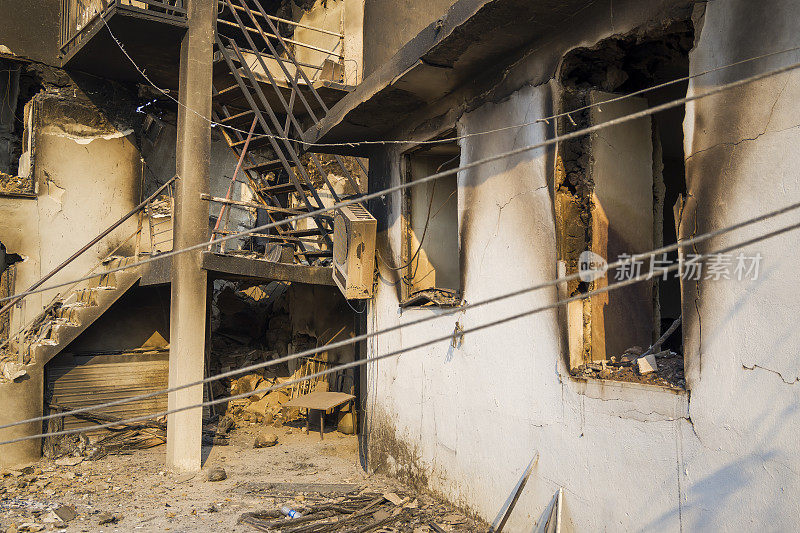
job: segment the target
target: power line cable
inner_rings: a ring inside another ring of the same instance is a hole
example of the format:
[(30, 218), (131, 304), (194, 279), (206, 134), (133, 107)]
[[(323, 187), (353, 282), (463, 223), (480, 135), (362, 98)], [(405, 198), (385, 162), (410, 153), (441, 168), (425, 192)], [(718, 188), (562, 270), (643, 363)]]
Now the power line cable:
[[(32, 439), (65, 435), (97, 430), (127, 424), (149, 420), (167, 415), (250, 397), (259, 394), (266, 394), (298, 383), (396, 356), (434, 344), (451, 340), (454, 334), (450, 334), (380, 355), (346, 363), (274, 386), (238, 394), (142, 416), (92, 426), (19, 437), (0, 442), (0, 446)], [(549, 304), (531, 309), (474, 327), (463, 330), (460, 335), (478, 332), (564, 305), (636, 283), (652, 279), (654, 273), (646, 273), (618, 282)], [(800, 223), (796, 223), (707, 254), (697, 254), (702, 258), (726, 253), (800, 228)], [(659, 275), (671, 272), (683, 266), (679, 263), (659, 270)], [(76, 411), (65, 413), (69, 415)]]
[(601, 123), (560, 135), (535, 144), (529, 145), (474, 161), (457, 167), (361, 196), (312, 211), (200, 243), (178, 250), (168, 252), (137, 262), (103, 271), (103, 273), (87, 276), (70, 281), (19, 293), (8, 297), (0, 298), (0, 302), (54, 289), (94, 278), (98, 276), (138, 267), (152, 262), (195, 250), (206, 248), (213, 245), (302, 220), (306, 218), (313, 217), (351, 205), (357, 204), (426, 183), (486, 164), (523, 153), (551, 146), (563, 141), (581, 137), (590, 133), (649, 116), (738, 87), (800, 68), (800, 62), (715, 87), (705, 92), (678, 99)]
[[(537, 119), (532, 121), (494, 129), (469, 133), (451, 137), (422, 141), (410, 139), (380, 140), (333, 143), (310, 143), (303, 140), (263, 133), (254, 135), (254, 138), (270, 138), (298, 143), (308, 147), (353, 147), (361, 145), (398, 144), (413, 144), (418, 145), (447, 143), (463, 139), (517, 129), (541, 123), (547, 123), (551, 120), (563, 117), (569, 117), (573, 113), (599, 106), (604, 104), (617, 102), (676, 84), (681, 83), (740, 65), (783, 54), (800, 51), (800, 47), (790, 48), (751, 57), (690, 75), (674, 79), (599, 103), (590, 104), (576, 108), (572, 110)], [(247, 131), (236, 127), (217, 122), (195, 110), (190, 108), (171, 95), (169, 91), (161, 88), (153, 82), (127, 52), (122, 44), (113, 33), (104, 18), (100, 17), (113, 40), (140, 75), (146, 80), (149, 85), (181, 107), (203, 119), (214, 127), (219, 127), (247, 135)], [(279, 62), (287, 60), (276, 58)]]
[[(370, 333), (364, 334), (316, 348), (292, 354), (276, 359), (251, 365), (212, 376), (190, 383), (123, 399), (92, 406), (82, 407), (71, 412), (75, 414), (89, 412), (97, 409), (111, 407), (134, 401), (139, 401), (218, 380), (243, 374), (276, 365), (303, 357), (308, 357), (326, 351), (337, 349), (388, 333), (466, 311), (543, 289), (552, 287), (580, 279), (581, 272), (577, 272), (553, 280), (493, 297), (484, 300), (450, 309), (446, 309), (437, 315), (425, 317)], [(699, 235), (676, 243), (610, 263), (606, 267), (608, 271), (676, 250), (682, 248), (693, 247), (702, 242), (790, 212), (800, 208), (800, 202), (763, 214), (745, 221)], [(0, 425), (0, 430), (18, 425), (49, 420), (67, 415), (63, 413), (55, 413), (8, 424)]]

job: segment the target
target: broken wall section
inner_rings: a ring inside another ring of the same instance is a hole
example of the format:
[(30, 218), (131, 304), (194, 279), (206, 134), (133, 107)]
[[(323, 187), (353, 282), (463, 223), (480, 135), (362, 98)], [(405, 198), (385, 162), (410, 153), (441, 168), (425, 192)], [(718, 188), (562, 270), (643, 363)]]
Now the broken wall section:
[[(609, 262), (677, 241), (672, 207), (686, 192), (683, 162), (683, 106), (560, 143), (557, 150), (555, 182), (559, 261), (564, 274), (571, 274), (588, 265), (589, 252)], [(560, 134), (592, 126), (686, 96), (686, 82), (673, 83), (652, 91), (651, 87), (688, 75), (688, 54), (693, 45), (694, 31), (691, 21), (678, 21), (656, 29), (603, 40), (593, 47), (573, 50), (562, 61), (557, 100), (562, 115), (557, 121)], [(566, 315), (570, 368), (583, 375), (680, 387), (684, 385), (680, 329), (670, 338), (669, 349), (662, 353), (662, 369), (647, 376), (630, 368), (631, 362), (680, 317), (681, 288), (678, 277), (672, 273), (664, 279), (645, 281), (569, 304)], [(613, 269), (604, 276), (586, 275), (562, 287), (561, 297), (574, 296), (649, 271), (650, 260), (637, 267)], [(678, 254), (671, 254), (665, 259), (676, 263)], [(628, 97), (622, 101), (613, 101), (622, 94)], [(618, 366), (607, 370), (606, 362)]]
[[(62, 71), (35, 64), (24, 66), (21, 78), (30, 78), (27, 91), (35, 92), (23, 108), (16, 108), (24, 119), (19, 174), (33, 183), (32, 195), (0, 195), (0, 219), (14, 222), (0, 226), (0, 239), (9, 249), (23, 256), (24, 261), (16, 265), (15, 293), (27, 288), (139, 203), (141, 196), (142, 167), (138, 144), (135, 94), (116, 84), (98, 80), (72, 79)], [(133, 218), (50, 280), (55, 284), (82, 276), (118, 246), (118, 255), (132, 254), (135, 244), (129, 236), (135, 232), (136, 222)], [(12, 309), (12, 333), (32, 320), (56, 294), (58, 290), (26, 297), (19, 308)]]

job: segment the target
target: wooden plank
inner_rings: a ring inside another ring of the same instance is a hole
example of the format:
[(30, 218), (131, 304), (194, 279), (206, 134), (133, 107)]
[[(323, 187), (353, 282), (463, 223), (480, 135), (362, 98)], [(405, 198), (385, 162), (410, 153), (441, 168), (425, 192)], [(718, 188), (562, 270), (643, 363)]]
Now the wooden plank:
[(342, 405), (355, 399), (354, 395), (338, 392), (316, 391), (290, 401), (284, 404), (285, 407), (292, 407), (305, 408), (323, 411)]

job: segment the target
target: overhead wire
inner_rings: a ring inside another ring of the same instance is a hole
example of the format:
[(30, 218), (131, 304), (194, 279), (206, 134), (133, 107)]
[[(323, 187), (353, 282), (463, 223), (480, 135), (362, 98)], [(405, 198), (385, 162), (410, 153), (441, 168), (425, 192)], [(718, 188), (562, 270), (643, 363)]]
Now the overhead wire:
[[(340, 348), (395, 331), (425, 323), (447, 316), (462, 313), (468, 310), (488, 305), (543, 289), (581, 279), (581, 271), (535, 285), (488, 298), (484, 300), (450, 309), (444, 309), (436, 315), (424, 317), (369, 333), (363, 334), (315, 348), (291, 354), (275, 359), (235, 369), (189, 383), (131, 397), (77, 409), (71, 412), (77, 414), (93, 411), (97, 409), (111, 407), (134, 401), (138, 401), (223, 379), (251, 372), (297, 359)], [(698, 244), (720, 236), (800, 209), (800, 201), (773, 211), (762, 214), (744, 221), (695, 236), (651, 251), (633, 255), (608, 264), (607, 271), (683, 248), (694, 247)], [(0, 430), (23, 424), (43, 421), (69, 415), (62, 413), (55, 413), (6, 424), (0, 426)]]
[[(543, 123), (595, 107), (624, 100), (721, 71), (729, 68), (783, 54), (800, 51), (800, 46), (798, 46), (747, 58), (710, 69), (671, 80), (645, 88), (598, 103), (592, 103), (567, 111), (540, 118), (536, 120), (488, 130), (429, 140), (400, 139), (359, 141), (332, 143), (315, 143), (289, 137), (263, 133), (255, 134), (253, 138), (267, 138), (298, 143), (306, 147), (354, 147), (362, 145), (375, 145), (406, 144), (422, 145), (447, 143), (473, 137), (497, 133)], [(248, 131), (218, 122), (187, 106), (171, 95), (168, 90), (161, 88), (151, 80), (125, 49), (123, 45), (114, 34), (103, 17), (100, 17), (113, 40), (136, 70), (149, 85), (181, 107), (208, 122), (213, 127), (219, 127), (247, 135)]]
[[(723, 85), (706, 92), (670, 102), (645, 111), (610, 121), (551, 139), (542, 143), (528, 146), (479, 160), (450, 171), (434, 174), (425, 178), (421, 178), (422, 182), (427, 182), (447, 175), (506, 157), (551, 145), (557, 142), (595, 131), (603, 127), (609, 127), (621, 122), (620, 119), (632, 120), (674, 107), (738, 86), (798, 68), (800, 64), (794, 64)], [(352, 143), (307, 143), (293, 139), (287, 139), (310, 146), (353, 146), (361, 144), (385, 144), (394, 143), (433, 144), (452, 141), (479, 135), (483, 135), (534, 125), (571, 114), (580, 110), (621, 100), (677, 83), (689, 80), (728, 68), (750, 62), (781, 54), (800, 50), (800, 46), (750, 58), (685, 77), (674, 80), (603, 102), (589, 105), (570, 111), (524, 123), (505, 127), (462, 135), (455, 137), (430, 141), (400, 140), (372, 141), (363, 141)], [(306, 213), (290, 219), (248, 230), (218, 239), (218, 243), (245, 235), (312, 216), (316, 214), (335, 209), (358, 202), (362, 202), (366, 199), (378, 197), (407, 188), (411, 185), (401, 184), (403, 185), (388, 188), (355, 200), (348, 201), (311, 213)], [(452, 334), (431, 341), (379, 356), (349, 363), (296, 380), (295, 382), (311, 379), (360, 364), (367, 364), (430, 344), (447, 340), (451, 338)], [(555, 305), (560, 305), (585, 298), (642, 280), (643, 275), (624, 282), (612, 284), (606, 287), (574, 296), (565, 300), (558, 301)], [(718, 251), (703, 255), (706, 257), (731, 250), (796, 229), (800, 225), (795, 224)], [(462, 333), (468, 333), (494, 326), (551, 308), (552, 305), (538, 308), (531, 310), (487, 324), (466, 330)], [(191, 406), (187, 406), (157, 415), (149, 415), (140, 420), (146, 420), (153, 417), (214, 404), (238, 398), (236, 397), (227, 397), (225, 398)], [(91, 276), (85, 278), (45, 288), (0, 299), (0, 302), (27, 295), (90, 279), (97, 276)], [(22, 440), (85, 431), (82, 429), (31, 436), (8, 441), (0, 442), (0, 445), (8, 444)], [(124, 50), (121, 43), (112, 35), (115, 41), (129, 59), (150, 84), (180, 105), (180, 102), (151, 82)], [(11, 424), (0, 426), (0, 429), (22, 424), (43, 420), (57, 416), (67, 416), (72, 413), (68, 412), (18, 422)], [(485, 301), (480, 303), (481, 305), (527, 292), (536, 288), (529, 288)], [(762, 216), (724, 229), (725, 232), (766, 219)], [(165, 258), (168, 254), (164, 254), (139, 263), (116, 269), (123, 270)], [(797, 208), (800, 204), (795, 204), (768, 214), (767, 217), (776, 216)], [(207, 382), (203, 381), (198, 382), (154, 393), (155, 395), (162, 394), (183, 388), (195, 386)], [(246, 393), (241, 397), (278, 389), (293, 383), (287, 382), (278, 387)], [(187, 252), (200, 247), (196, 246), (167, 253), (171, 255)], [(695, 242), (700, 242), (690, 239), (672, 246), (689, 246)], [(120, 423), (119, 422), (88, 428), (86, 430), (110, 427)], [(214, 125), (228, 127), (214, 122), (193, 110), (186, 109), (197, 114)], [(117, 404), (113, 402), (84, 409), (93, 410), (101, 407)], [(570, 277), (574, 278), (576, 274), (553, 281), (553, 283), (563, 283)], [(463, 312), (463, 310), (478, 305), (477, 304), (454, 309), (453, 312)], [(715, 231), (704, 235), (704, 240), (720, 234)], [(374, 335), (367, 335), (360, 338), (348, 339), (348, 341), (357, 342)], [(645, 257), (660, 251), (655, 251), (649, 254), (637, 254), (634, 258)], [(246, 368), (228, 373), (232, 375), (248, 371)], [(395, 328), (412, 326), (415, 322), (397, 325)], [(221, 379), (227, 375), (221, 374), (213, 377), (215, 379)], [(422, 319), (421, 322), (440, 317), (436, 316)], [(384, 333), (393, 329), (388, 328), (381, 332), (376, 332), (375, 335)], [(293, 358), (302, 357), (302, 354), (292, 354)], [(681, 265), (674, 265), (667, 270), (673, 270)], [(130, 398), (118, 403), (132, 401), (136, 398)], [(552, 282), (538, 287), (552, 286)], [(126, 422), (134, 422), (140, 419), (130, 419)], [(269, 362), (277, 365), (277, 360)], [(202, 243), (200, 246), (205, 246), (209, 243)], [(668, 246), (661, 249), (667, 251)], [(276, 138), (281, 137), (269, 135)], [(244, 131), (232, 128), (238, 131)]]
[[(102, 429), (149, 420), (184, 411), (210, 406), (259, 395), (263, 395), (295, 384), (352, 368), (369, 364), (434, 344), (451, 340), (453, 333), (445, 335), (383, 354), (345, 363), (276, 385), (252, 391), (224, 397), (141, 416), (80, 428), (28, 435), (1, 441), (0, 446), (33, 439), (73, 434)], [(654, 273), (650, 272), (637, 276), (548, 304), (540, 306), (463, 330), (458, 334), (462, 335), (471, 334), (562, 306), (572, 302), (582, 300), (639, 282), (652, 279)], [(727, 247), (705, 254), (699, 254), (700, 258), (709, 257), (726, 253), (800, 228), (800, 222), (798, 222)], [(665, 274), (681, 268), (681, 262), (659, 270), (659, 274)], [(79, 411), (66, 412), (66, 416)]]
[(600, 123), (547, 139), (541, 142), (521, 147), (473, 161), (460, 166), (403, 183), (347, 200), (281, 220), (227, 235), (178, 250), (174, 250), (140, 261), (106, 270), (101, 274), (87, 276), (70, 281), (19, 293), (12, 296), (0, 298), (1, 302), (62, 287), (103, 275), (138, 267), (156, 261), (238, 238), (313, 217), (351, 205), (360, 204), (368, 200), (378, 198), (483, 165), (527, 152), (551, 146), (563, 141), (581, 137), (590, 133), (649, 116), (738, 87), (791, 71), (799, 69), (800, 63), (793, 64), (771, 70), (732, 82), (717, 86), (702, 93), (694, 94)]

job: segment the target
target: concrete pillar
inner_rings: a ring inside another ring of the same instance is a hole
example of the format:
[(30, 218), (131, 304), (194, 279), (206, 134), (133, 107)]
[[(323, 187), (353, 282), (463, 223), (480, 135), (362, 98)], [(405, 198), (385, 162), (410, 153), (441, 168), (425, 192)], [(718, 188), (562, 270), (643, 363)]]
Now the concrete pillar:
[[(181, 249), (207, 240), (209, 210), (199, 196), (209, 190), (211, 135), (210, 123), (204, 117), (211, 117), (212, 81), (212, 59), (216, 10), (216, 0), (189, 0), (187, 5), (189, 28), (181, 45), (176, 170), (180, 177), (176, 189), (174, 221), (174, 249)], [(171, 285), (171, 318), (169, 372), (170, 387), (198, 380), (204, 377), (207, 276), (201, 265), (201, 254), (199, 250), (173, 257)], [(167, 467), (175, 471), (198, 471), (201, 467), (202, 408), (196, 408), (169, 415), (167, 433)], [(169, 394), (168, 402), (169, 410), (202, 402), (203, 394), (201, 385)]]
[[(0, 410), (0, 425), (40, 416), (43, 414), (43, 368), (38, 365), (31, 365), (24, 368), (29, 373), (15, 382), (0, 383), (0, 397), (3, 406)], [(0, 469), (17, 467), (38, 460), (41, 456), (41, 439), (37, 438), (0, 446)], [(41, 434), (44, 424), (40, 422), (8, 428), (0, 431), (0, 441), (10, 440), (21, 437)]]

